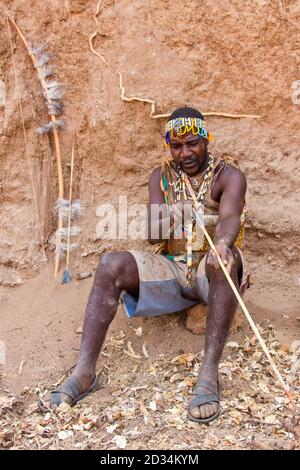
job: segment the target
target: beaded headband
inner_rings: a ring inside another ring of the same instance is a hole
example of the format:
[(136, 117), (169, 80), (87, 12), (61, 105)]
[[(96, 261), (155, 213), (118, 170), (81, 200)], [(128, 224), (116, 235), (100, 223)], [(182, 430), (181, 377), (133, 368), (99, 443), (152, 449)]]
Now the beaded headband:
[(171, 138), (173, 138), (174, 134), (178, 137), (182, 136), (187, 133), (191, 132), (195, 135), (200, 135), (202, 138), (210, 140), (212, 139), (212, 134), (207, 132), (206, 126), (206, 122), (199, 118), (193, 118), (189, 117), (187, 118), (178, 118), (168, 121), (165, 127), (166, 132), (165, 137), (166, 145), (169, 145)]

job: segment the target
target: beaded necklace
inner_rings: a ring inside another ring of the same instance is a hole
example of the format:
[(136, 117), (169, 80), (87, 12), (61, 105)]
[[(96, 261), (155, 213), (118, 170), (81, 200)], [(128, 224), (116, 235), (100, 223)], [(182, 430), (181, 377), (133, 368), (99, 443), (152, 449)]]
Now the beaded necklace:
[[(193, 208), (197, 211), (200, 206), (204, 204), (204, 198), (207, 191), (209, 187), (213, 175), (214, 157), (209, 153), (209, 159), (208, 166), (205, 171), (202, 177), (202, 182), (200, 185), (199, 190), (195, 193), (190, 180), (194, 178), (189, 178), (187, 174), (180, 169), (179, 171), (178, 178), (179, 180), (177, 185), (178, 191), (175, 185), (175, 194), (183, 192), (185, 199), (191, 199), (195, 207)], [(187, 254), (186, 258), (187, 266), (187, 285), (192, 288), (194, 284), (192, 280), (193, 250), (192, 252), (193, 234), (193, 227), (196, 222), (193, 214), (192, 220), (188, 223), (186, 228), (187, 234), (186, 240)], [(187, 189), (189, 194), (187, 194), (186, 188)], [(175, 202), (177, 202), (177, 196)]]
[[(203, 174), (200, 178), (190, 177), (179, 168), (178, 173), (173, 170), (175, 172), (176, 178), (174, 182), (168, 182), (169, 186), (174, 187), (174, 201), (175, 203), (179, 201), (183, 198), (186, 200), (188, 199), (192, 200), (195, 195), (199, 203), (203, 203), (205, 195), (209, 186), (213, 172), (214, 160), (213, 155), (209, 153), (209, 159), (207, 168)], [(190, 191), (189, 187), (196, 186), (200, 185), (198, 191), (197, 189), (195, 194), (194, 190)], [(188, 188), (188, 195), (186, 189), (186, 188)]]

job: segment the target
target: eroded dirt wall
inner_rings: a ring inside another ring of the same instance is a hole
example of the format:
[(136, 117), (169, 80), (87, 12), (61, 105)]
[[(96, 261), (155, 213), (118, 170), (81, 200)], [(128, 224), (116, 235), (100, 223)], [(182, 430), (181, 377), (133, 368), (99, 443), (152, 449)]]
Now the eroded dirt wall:
[[(82, 252), (102, 251), (101, 242), (95, 242), (96, 208), (101, 202), (116, 202), (120, 194), (127, 194), (130, 202), (145, 202), (147, 198), (147, 181), (152, 169), (158, 165), (164, 155), (162, 138), (164, 121), (149, 119), (150, 105), (141, 103), (126, 103), (121, 100), (118, 73), (122, 73), (126, 96), (148, 97), (156, 101), (158, 113), (166, 113), (183, 104), (196, 106), (202, 110), (260, 115), (260, 120), (207, 117), (208, 127), (217, 137), (210, 148), (215, 155), (229, 153), (237, 158), (248, 179), (248, 231), (246, 247), (250, 260), (259, 260), (269, 266), (270, 272), (278, 267), (278, 281), (283, 269), (288, 269), (290, 282), (297, 282), (298, 242), (300, 224), (299, 151), (299, 106), (292, 101), (292, 84), (300, 78), (299, 63), (300, 38), (299, 33), (300, 6), (298, 1), (157, 1), (102, 0), (96, 22), (94, 17), (97, 1), (65, 0), (31, 0), (1, 1), (0, 29), (0, 144), (0, 265), (3, 269), (3, 280), (13, 270), (22, 277), (28, 277), (43, 268), (43, 261), (38, 225), (18, 105), (18, 93), (21, 92), (33, 181), (38, 203), (39, 219), (46, 244), (51, 240), (56, 222), (52, 211), (57, 195), (57, 177), (52, 138), (37, 135), (36, 128), (47, 121), (40, 86), (23, 46), (13, 30), (12, 36), (19, 88), (18, 92), (14, 75), (5, 14), (13, 16), (31, 42), (48, 45), (57, 79), (66, 85), (65, 117), (68, 127), (61, 135), (65, 181), (67, 186), (70, 171), (71, 129), (75, 130), (77, 137), (75, 180), (75, 193), (87, 207), (82, 223), (83, 231), (77, 256), (80, 264)], [(91, 53), (88, 39), (94, 31), (100, 32), (94, 41), (95, 50), (104, 56), (109, 65)], [(105, 244), (109, 248), (133, 246), (131, 242)]]

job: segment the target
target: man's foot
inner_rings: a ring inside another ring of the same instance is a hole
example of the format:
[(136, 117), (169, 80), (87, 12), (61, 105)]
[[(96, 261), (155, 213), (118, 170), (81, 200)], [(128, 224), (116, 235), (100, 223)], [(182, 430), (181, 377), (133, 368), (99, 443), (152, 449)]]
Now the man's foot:
[(195, 422), (204, 423), (208, 423), (219, 416), (221, 410), (220, 407), (220, 401), (218, 381), (217, 378), (215, 380), (212, 375), (208, 376), (207, 374), (200, 373), (200, 375), (195, 388), (193, 392), (194, 398), (190, 402), (188, 408), (188, 418)]
[(79, 378), (73, 374), (67, 378), (63, 384), (54, 390), (48, 393), (44, 398), (39, 400), (38, 405), (40, 411), (44, 413), (57, 407), (62, 403), (66, 403), (74, 406), (78, 401), (82, 399), (90, 393), (97, 389), (99, 379), (98, 376), (94, 376), (94, 380), (89, 377), (81, 377)]

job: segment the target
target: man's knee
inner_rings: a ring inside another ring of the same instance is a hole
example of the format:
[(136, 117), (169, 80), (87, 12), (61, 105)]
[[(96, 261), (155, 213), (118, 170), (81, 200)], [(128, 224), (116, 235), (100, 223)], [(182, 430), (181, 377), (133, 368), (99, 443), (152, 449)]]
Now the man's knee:
[(135, 295), (138, 295), (139, 287), (139, 276), (136, 262), (133, 256), (127, 251), (120, 252), (114, 252), (102, 255), (95, 276), (101, 283), (103, 280), (103, 276), (113, 282), (116, 287), (130, 291)]
[(119, 279), (126, 279), (129, 277), (137, 277), (137, 268), (136, 263), (134, 257), (130, 253), (126, 251), (121, 252), (115, 252), (104, 254), (100, 259), (98, 266), (97, 273), (104, 273), (108, 276), (116, 280)]
[(121, 255), (121, 253), (117, 252), (113, 252), (111, 253), (107, 253), (101, 256), (98, 266), (97, 270), (97, 274), (103, 273), (110, 277), (115, 278), (116, 278), (121, 274), (123, 269), (124, 269), (124, 261)]

